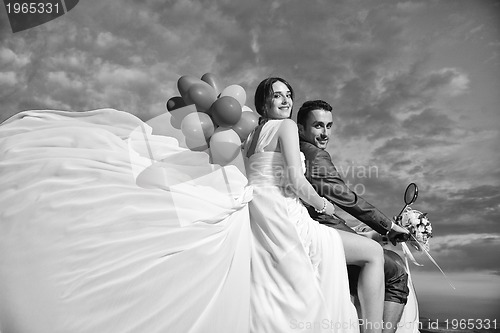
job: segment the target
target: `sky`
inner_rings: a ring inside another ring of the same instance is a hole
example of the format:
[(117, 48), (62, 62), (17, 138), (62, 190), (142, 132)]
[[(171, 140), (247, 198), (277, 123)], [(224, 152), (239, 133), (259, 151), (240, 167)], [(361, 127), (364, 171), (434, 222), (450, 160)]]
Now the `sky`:
[(21, 110), (48, 109), (79, 111), (108, 107), (130, 112), (145, 121), (165, 113), (165, 101), (178, 94), (176, 81), (184, 75), (214, 74), (224, 86), (240, 84), (247, 93), (247, 105), (253, 109), (253, 95), (259, 82), (269, 76), (281, 76), (291, 83), (296, 93), (295, 112), (305, 100), (323, 99), (334, 107), (334, 133), (328, 148), (334, 162), (354, 190), (389, 216), (395, 216), (403, 208), (403, 193), (407, 183), (414, 182), (419, 186), (419, 197), (412, 207), (428, 214), (435, 232), (430, 244), (431, 254), (457, 289), (452, 289), (436, 267), (425, 256), (417, 255), (417, 260), (425, 266), (411, 268), (422, 317), (442, 319), (500, 319), (500, 155), (499, 151), (500, 97), (500, 0), (427, 0), (419, 1), (375, 0), (245, 1), (241, 0), (193, 1), (85, 0), (61, 17), (37, 27), (13, 34), (4, 7), (0, 6), (0, 122)]

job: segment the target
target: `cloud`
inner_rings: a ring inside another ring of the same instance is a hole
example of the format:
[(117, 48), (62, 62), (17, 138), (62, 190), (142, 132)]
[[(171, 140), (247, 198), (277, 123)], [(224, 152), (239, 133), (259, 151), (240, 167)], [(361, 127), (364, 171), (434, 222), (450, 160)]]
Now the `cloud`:
[[(435, 201), (436, 206), (439, 203), (440, 210), (436, 210), (439, 215), (439, 220), (450, 229), (460, 230), (463, 232), (487, 232), (500, 232), (500, 227), (496, 222), (500, 217), (500, 186), (486, 185), (481, 185), (477, 186), (469, 186), (469, 188), (454, 191), (450, 190), (444, 193), (446, 197)], [(431, 203), (432, 196), (428, 199)]]
[[(450, 234), (443, 236), (433, 236), (430, 240), (430, 254), (433, 258), (444, 271), (445, 273), (458, 272), (474, 272), (480, 270), (486, 271), (494, 273), (500, 270), (500, 265), (496, 259), (496, 254), (500, 249), (500, 233), (470, 233), (466, 234)], [(412, 250), (417, 262), (423, 265), (423, 266), (413, 268), (421, 272), (439, 272), (438, 268), (434, 265), (424, 253)], [(438, 221), (430, 219), (434, 230), (439, 229)], [(396, 249), (396, 250), (403, 257), (402, 250)]]
[[(434, 102), (444, 95), (457, 96), (467, 91), (469, 82), (467, 76), (453, 69), (443, 69), (439, 71), (427, 72), (421, 70), (419, 64), (416, 63), (405, 71), (400, 71), (377, 78), (377, 89), (365, 87), (366, 83), (357, 79), (348, 81), (343, 87), (341, 100), (346, 99), (347, 104), (359, 103), (361, 100), (364, 105), (349, 112), (342, 112), (342, 117), (347, 120), (347, 124), (341, 126), (340, 131), (343, 137), (348, 139), (358, 136), (361, 131), (369, 135), (372, 140), (393, 136), (403, 126), (408, 125), (410, 121), (418, 121), (418, 116), (405, 122), (404, 115), (420, 112), (421, 121), (433, 117), (441, 126), (450, 127), (452, 120), (435, 106)], [(348, 103), (357, 97), (357, 102)]]
[(125, 46), (130, 46), (131, 42), (123, 38), (118, 38), (111, 33), (109, 32), (100, 32), (97, 36), (96, 43), (98, 47), (111, 49), (116, 47)]
[(412, 115), (403, 121), (402, 124), (403, 129), (422, 136), (443, 137), (450, 135), (453, 130), (457, 125), (455, 121), (445, 114), (433, 108), (426, 108), (420, 113)]
[(9, 72), (0, 72), (0, 85), (3, 89), (7, 89), (12, 88), (18, 84), (18, 78), (16, 73), (12, 71), (7, 71)]
[(423, 2), (406, 1), (404, 2), (398, 2), (396, 6), (397, 6), (398, 9), (404, 12), (411, 13), (422, 9), (427, 5)]
[(5, 47), (1, 47), (3, 48), (0, 48), (0, 65), (2, 68), (7, 66), (17, 68), (21, 68), (29, 63), (29, 58), (30, 57), (25, 54), (17, 54), (11, 49)]
[[(86, 65), (85, 72), (80, 72), (80, 81), (92, 82), (93, 77), (106, 75), (96, 67), (100, 64), (121, 67), (126, 71), (146, 73), (162, 92), (174, 92), (176, 79), (183, 74), (201, 75), (206, 72), (217, 72), (228, 84), (241, 83), (252, 90), (261, 78), (270, 75), (280, 75), (291, 79), (301, 93), (298, 99), (336, 95), (349, 110), (373, 110), (366, 121), (377, 122), (372, 135), (380, 135), (382, 125), (393, 122), (391, 113), (385, 111), (386, 104), (373, 105), (374, 83), (380, 80), (379, 67), (400, 56), (407, 44), (402, 33), (406, 17), (411, 14), (403, 8), (410, 8), (411, 3), (401, 4), (397, 10), (387, 6), (367, 8), (362, 1), (347, 4), (337, 3), (333, 6), (293, 2), (281, 6), (279, 2), (261, 4), (220, 2), (209, 5), (191, 1), (168, 3), (150, 0), (146, 7), (143, 2), (132, 1), (118, 6), (112, 1), (79, 8), (74, 14), (75, 21), (70, 25), (61, 20), (38, 31), (50, 48), (50, 57), (60, 57), (58, 62), (66, 71), (71, 66)], [(346, 124), (350, 134), (359, 133), (359, 123)], [(316, 17), (307, 21), (308, 29), (297, 23), (304, 17)], [(151, 95), (146, 94), (135, 101), (143, 105)], [(37, 78), (45, 75), (43, 66), (37, 65)], [(163, 70), (156, 75), (149, 70), (154, 66)], [(100, 20), (100, 13), (108, 13), (106, 20)], [(312, 89), (309, 82), (314, 82), (320, 89)], [(140, 109), (141, 105), (132, 105), (131, 109)], [(57, 33), (64, 28), (65, 34)], [(63, 59), (60, 53), (66, 53)]]
[(500, 245), (500, 234), (488, 233), (473, 233), (469, 234), (453, 234), (444, 236), (432, 237), (432, 251), (435, 252), (453, 250), (458, 248), (467, 247), (473, 244), (483, 243)]
[(260, 46), (258, 42), (258, 33), (254, 28), (251, 32), (252, 41), (251, 42), (251, 47), (252, 51), (256, 54), (258, 54), (260, 49)]
[(424, 87), (423, 90), (428, 90), (432, 91), (436, 89), (440, 89), (444, 92), (452, 96), (457, 96), (467, 91), (469, 87), (469, 78), (463, 73), (454, 68), (444, 68), (438, 71), (431, 72), (423, 83)]
[(138, 86), (148, 84), (149, 78), (148, 73), (142, 70), (133, 68), (128, 68), (120, 66), (113, 64), (105, 63), (100, 66), (100, 70), (97, 74), (96, 80), (104, 86), (109, 86), (131, 88), (131, 91)]
[(60, 71), (56, 71), (58, 72), (50, 72), (47, 76), (48, 84), (53, 84), (60, 87), (67, 89), (74, 90), (79, 90), (83, 88), (84, 84), (80, 81), (71, 79), (66, 72)]

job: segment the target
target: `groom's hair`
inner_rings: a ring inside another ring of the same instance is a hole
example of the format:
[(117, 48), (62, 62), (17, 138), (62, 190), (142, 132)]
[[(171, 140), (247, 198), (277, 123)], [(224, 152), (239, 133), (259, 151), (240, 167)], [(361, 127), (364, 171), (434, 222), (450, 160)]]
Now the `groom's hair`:
[(307, 119), (309, 114), (311, 111), (319, 109), (332, 112), (332, 106), (328, 103), (322, 100), (313, 100), (311, 101), (306, 101), (300, 108), (297, 115), (297, 123), (306, 126)]

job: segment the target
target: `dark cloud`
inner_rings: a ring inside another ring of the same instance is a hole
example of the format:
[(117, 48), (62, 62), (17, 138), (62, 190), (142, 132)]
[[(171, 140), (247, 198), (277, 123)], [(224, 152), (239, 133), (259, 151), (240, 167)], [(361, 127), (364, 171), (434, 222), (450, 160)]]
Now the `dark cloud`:
[(491, 272), (491, 274), (495, 275), (499, 275), (500, 277), (500, 270), (495, 271)]
[(406, 132), (418, 135), (436, 137), (441, 137), (450, 135), (452, 131), (457, 125), (449, 116), (432, 108), (427, 108), (418, 114), (410, 116), (410, 117), (402, 122), (402, 126)]
[[(408, 161), (408, 157), (404, 154), (407, 152), (413, 152), (425, 149), (431, 147), (449, 146), (454, 144), (454, 143), (443, 138), (428, 136), (422, 136), (420, 131), (419, 133), (413, 136), (407, 132), (405, 137), (398, 137), (389, 139), (383, 143), (383, 145), (375, 149), (373, 153), (375, 160), (384, 161), (391, 163), (398, 163), (400, 159)], [(407, 163), (408, 168), (414, 166)]]
[[(449, 194), (450, 198), (454, 199), (458, 199), (480, 200), (491, 199), (495, 200), (500, 199), (500, 188), (495, 186), (489, 185), (478, 186), (473, 188), (465, 189), (461, 189), (455, 192)], [(497, 201), (500, 202), (500, 200)]]
[[(424, 59), (416, 59), (414, 64), (405, 71), (401, 71), (391, 76), (376, 77), (381, 82), (377, 92), (373, 92), (374, 82), (367, 82), (358, 78), (348, 81), (342, 89), (342, 101), (354, 108), (349, 111), (343, 111), (342, 116), (346, 122), (340, 129), (343, 138), (349, 139), (358, 135), (361, 130), (372, 140), (391, 137), (402, 128), (406, 133), (410, 132), (417, 133), (422, 136), (445, 136), (453, 129), (454, 121), (442, 111), (432, 106), (437, 97), (441, 95), (443, 91), (449, 94), (460, 94), (468, 88), (468, 78), (456, 70), (447, 69), (442, 71), (426, 73), (419, 64)], [(419, 112), (402, 121), (398, 120), (397, 116), (410, 112)]]
[(413, 161), (412, 161), (408, 159), (404, 159), (396, 162), (393, 162), (391, 166), (391, 170), (396, 171), (398, 171), (408, 166), (413, 166)]
[[(454, 238), (450, 236), (434, 241), (432, 237), (430, 242), (431, 250), (431, 254), (445, 272), (473, 272), (479, 270), (484, 270), (494, 272), (500, 270), (500, 263), (496, 260), (492, 260), (491, 256), (484, 253), (499, 253), (500, 249), (500, 238), (499, 234), (487, 235), (489, 234), (467, 234)], [(418, 261), (424, 264), (423, 270), (432, 271), (436, 269), (430, 261), (425, 255), (419, 254)]]
[(462, 234), (469, 233), (500, 233), (500, 225), (496, 222), (500, 220), (500, 209), (498, 205), (500, 201), (500, 186), (487, 185), (473, 186), (466, 189), (457, 190), (449, 189), (444, 190), (432, 185), (423, 192), (419, 201), (428, 210), (430, 219), (436, 221), (436, 232), (440, 235), (444, 235), (448, 233)]

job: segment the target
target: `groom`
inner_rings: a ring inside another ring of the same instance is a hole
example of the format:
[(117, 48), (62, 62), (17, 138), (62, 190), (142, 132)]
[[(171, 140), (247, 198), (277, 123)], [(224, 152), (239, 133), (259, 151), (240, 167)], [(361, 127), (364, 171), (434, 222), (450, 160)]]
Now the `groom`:
[[(300, 138), (300, 150), (304, 153), (306, 161), (306, 177), (318, 193), (380, 234), (388, 237), (394, 245), (397, 239), (404, 235), (396, 230), (399, 226), (394, 226), (391, 220), (347, 186), (331, 160), (329, 153), (325, 150), (330, 137), (331, 127), (333, 123), (332, 108), (327, 102), (318, 100), (305, 102), (298, 112), (297, 119)], [(407, 284), (408, 277), (402, 259), (395, 252), (384, 249), (385, 296), (384, 309), (384, 326), (383, 333), (392, 333), (396, 331), (409, 291)], [(355, 233), (345, 222), (342, 218), (336, 215), (332, 216), (317, 213), (312, 207), (308, 207), (311, 217), (321, 223), (337, 229)], [(348, 264), (348, 271), (351, 288), (351, 292), (355, 291), (360, 267)]]

